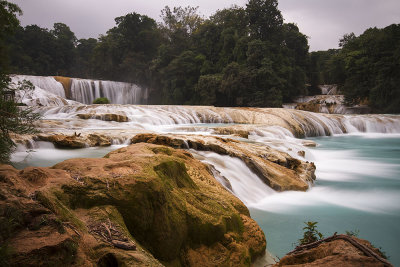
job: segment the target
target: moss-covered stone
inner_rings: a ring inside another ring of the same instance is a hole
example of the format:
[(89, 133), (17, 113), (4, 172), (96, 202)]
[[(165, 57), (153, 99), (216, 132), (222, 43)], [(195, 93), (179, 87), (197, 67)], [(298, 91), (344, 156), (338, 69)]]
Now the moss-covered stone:
[[(152, 255), (167, 266), (195, 266), (199, 264), (199, 255), (205, 256), (209, 260), (201, 259), (202, 263), (213, 266), (217, 263), (222, 263), (228, 266), (230, 262), (245, 266), (250, 264), (252, 259), (257, 255), (255, 245), (265, 250), (265, 238), (260, 228), (249, 216), (249, 212), (242, 202), (232, 195), (219, 184), (210, 173), (208, 167), (192, 157), (188, 152), (151, 144), (136, 144), (110, 153), (103, 159), (71, 159), (45, 169), (49, 176), (39, 182), (21, 177), (23, 182), (35, 183), (35, 196), (37, 201), (47, 208), (59, 218), (65, 229), (64, 237), (78, 233), (79, 259), (98, 264), (105, 264), (110, 261), (129, 266), (158, 266), (159, 262), (152, 257)], [(136, 250), (130, 251), (120, 250), (112, 244), (114, 238), (121, 242), (135, 244)], [(44, 228), (57, 230), (55, 226), (48, 224)], [(253, 232), (261, 233), (261, 237), (254, 237)]]

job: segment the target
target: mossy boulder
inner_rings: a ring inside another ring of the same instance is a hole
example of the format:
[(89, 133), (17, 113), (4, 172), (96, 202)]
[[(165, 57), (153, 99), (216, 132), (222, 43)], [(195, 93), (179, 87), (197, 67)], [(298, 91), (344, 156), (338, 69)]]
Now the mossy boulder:
[[(71, 265), (97, 264), (102, 265), (115, 262), (120, 266), (207, 266), (249, 266), (254, 258), (264, 253), (266, 245), (265, 237), (259, 226), (250, 217), (249, 212), (242, 202), (220, 185), (210, 173), (208, 167), (192, 157), (188, 152), (158, 145), (148, 144), (137, 144), (111, 152), (101, 159), (73, 159), (62, 162), (50, 168), (42, 168), (28, 169), (20, 172), (11, 167), (3, 168), (5, 173), (4, 181), (10, 181), (9, 186), (21, 185), (18, 188), (29, 201), (38, 205), (47, 212), (48, 216), (61, 223), (41, 224), (41, 217), (25, 222), (25, 216), (15, 215), (23, 225), (32, 224), (31, 230), (24, 230), (24, 226), (14, 229), (2, 238), (15, 247), (20, 262), (29, 261), (20, 240), (19, 234), (23, 232), (25, 238), (39, 235), (39, 231), (48, 230), (48, 239), (42, 239), (38, 249), (51, 242), (53, 236), (59, 236), (60, 225), (66, 230), (53, 246), (62, 256), (65, 250), (62, 242), (72, 240), (76, 246), (76, 253), (66, 251), (74, 256), (73, 261), (66, 258)], [(41, 179), (31, 179), (35, 172), (41, 174)], [(3, 196), (8, 200), (12, 190)], [(18, 194), (15, 187), (13, 193)]]

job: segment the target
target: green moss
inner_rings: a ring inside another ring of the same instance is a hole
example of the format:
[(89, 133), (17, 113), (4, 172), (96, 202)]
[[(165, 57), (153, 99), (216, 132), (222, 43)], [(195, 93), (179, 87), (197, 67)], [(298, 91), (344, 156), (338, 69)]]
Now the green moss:
[(5, 243), (0, 246), (0, 266), (9, 266), (10, 262), (10, 258), (11, 260), (13, 253), (13, 249)]
[(37, 195), (37, 200), (44, 206), (52, 211), (60, 217), (61, 221), (66, 221), (70, 222), (75, 225), (75, 226), (81, 230), (85, 230), (86, 229), (83, 223), (58, 199), (55, 195), (48, 192), (39, 192)]
[(183, 188), (183, 187), (187, 188), (196, 189), (198, 188), (189, 175), (188, 175), (186, 167), (184, 163), (172, 160), (170, 161), (166, 161), (154, 167), (154, 170), (161, 179), (166, 182), (172, 182), (178, 186), (179, 188)]
[(11, 236), (14, 232), (21, 228), (25, 225), (24, 218), (24, 214), (20, 208), (8, 205), (4, 205), (6, 206), (1, 207), (0, 214), (1, 215), (0, 220), (0, 242), (4, 241), (5, 240)]
[(161, 154), (159, 153), (165, 154), (171, 156), (172, 154), (172, 150), (167, 147), (154, 147), (150, 149), (156, 154)]

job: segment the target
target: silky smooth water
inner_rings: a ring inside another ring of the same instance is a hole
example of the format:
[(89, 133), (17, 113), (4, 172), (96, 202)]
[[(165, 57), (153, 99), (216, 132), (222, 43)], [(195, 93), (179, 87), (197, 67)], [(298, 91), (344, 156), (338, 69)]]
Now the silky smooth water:
[(318, 221), (318, 230), (328, 237), (336, 232), (341, 233), (348, 231), (359, 232), (359, 237), (367, 239), (376, 247), (380, 247), (386, 254), (395, 266), (400, 266), (400, 248), (399, 244), (400, 234), (400, 135), (363, 134), (361, 135), (344, 135), (329, 137), (321, 137), (311, 139), (320, 144), (317, 148), (307, 151), (309, 160), (315, 161), (317, 168), (315, 185), (308, 192), (286, 192), (273, 194), (256, 203), (249, 205), (252, 216), (259, 224), (264, 231), (268, 242), (268, 250), (279, 258), (295, 248), (297, 240), (302, 237), (304, 222), (309, 221)]
[(11, 161), (13, 166), (18, 169), (22, 169), (30, 166), (41, 167), (49, 167), (54, 165), (65, 160), (75, 158), (98, 158), (103, 157), (110, 152), (127, 145), (114, 145), (106, 147), (91, 147), (79, 149), (64, 149), (56, 148), (52, 143), (40, 141), (35, 144), (36, 148), (28, 149), (23, 146), (19, 146), (16, 151), (12, 154)]

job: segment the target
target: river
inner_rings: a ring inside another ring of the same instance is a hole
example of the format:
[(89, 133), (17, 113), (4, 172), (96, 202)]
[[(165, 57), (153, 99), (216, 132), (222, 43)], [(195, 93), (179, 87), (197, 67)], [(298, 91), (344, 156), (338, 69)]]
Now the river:
[(249, 205), (252, 217), (258, 222), (265, 232), (268, 243), (268, 250), (276, 256), (281, 257), (289, 251), (293, 250), (298, 239), (302, 237), (304, 222), (309, 221), (318, 221), (318, 230), (326, 236), (330, 236), (336, 232), (343, 233), (350, 231), (357, 234), (361, 238), (369, 240), (374, 246), (382, 249), (396, 267), (400, 265), (400, 258), (398, 241), (400, 237), (400, 135), (366, 134), (358, 134), (356, 135), (343, 135), (311, 138), (319, 144), (317, 148), (309, 150), (308, 158), (315, 161), (317, 168), (315, 185), (306, 192), (284, 192), (271, 195), (255, 203)]
[[(143, 132), (180, 134), (217, 135), (216, 128), (226, 126), (248, 131), (248, 139), (229, 136), (244, 142), (251, 142), (264, 144), (288, 153), (292, 156), (304, 160), (297, 152), (305, 150), (305, 160), (315, 162), (317, 168), (315, 184), (306, 192), (289, 191), (280, 193), (274, 191), (265, 184), (240, 160), (210, 152), (190, 151), (199, 159), (214, 166), (220, 174), (229, 180), (234, 194), (242, 200), (249, 208), (252, 216), (264, 230), (268, 242), (267, 249), (279, 258), (293, 249), (298, 239), (302, 237), (304, 221), (318, 221), (318, 230), (326, 236), (351, 231), (368, 240), (376, 247), (381, 247), (394, 265), (400, 265), (400, 256), (398, 242), (400, 233), (400, 115), (326, 115), (295, 110), (172, 106), (104, 105), (84, 105), (62, 99), (66, 95), (61, 86), (53, 87), (54, 79), (50, 77), (32, 77), (37, 92), (25, 104), (36, 104), (35, 108), (43, 117), (42, 130), (48, 134), (59, 133), (70, 135), (78, 132), (84, 134), (95, 132), (107, 135), (113, 139), (113, 145), (109, 147), (84, 148), (76, 150), (55, 148), (51, 143), (32, 141), (29, 146), (19, 145), (12, 157), (13, 165), (18, 168), (29, 166), (51, 166), (66, 159), (80, 157), (101, 157), (111, 151), (127, 145), (134, 134)], [(73, 98), (85, 103), (90, 103), (92, 98), (105, 94), (106, 88), (112, 97), (120, 95), (114, 87), (118, 85), (122, 91), (135, 85), (127, 84), (123, 86), (112, 82), (99, 82), (87, 80), (72, 80), (77, 87), (69, 88), (74, 92), (84, 92), (84, 96)], [(105, 121), (95, 119), (95, 115), (104, 116), (108, 114), (115, 114), (127, 117), (127, 122)], [(319, 144), (316, 148), (306, 148), (296, 136), (302, 136)], [(130, 102), (135, 103), (141, 98), (142, 90), (133, 90)], [(93, 119), (79, 119), (81, 114), (92, 116)], [(112, 98), (118, 103), (123, 104), (122, 99)], [(15, 80), (26, 78), (15, 76)], [(90, 91), (90, 97), (85, 94)]]

